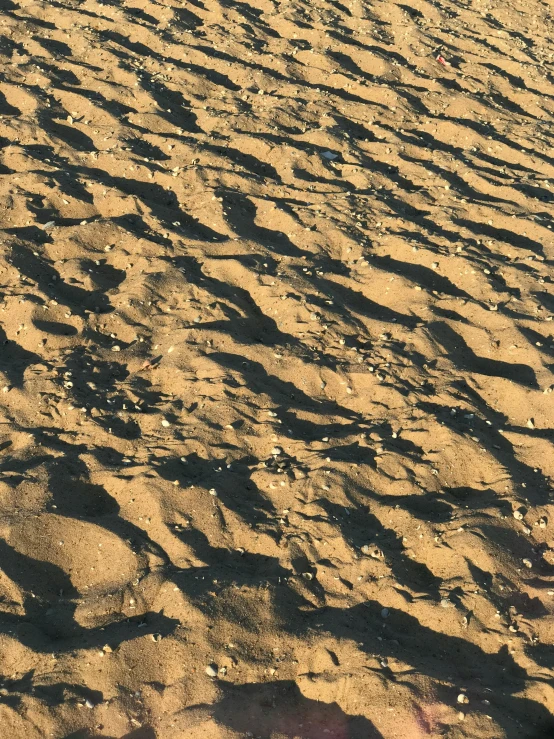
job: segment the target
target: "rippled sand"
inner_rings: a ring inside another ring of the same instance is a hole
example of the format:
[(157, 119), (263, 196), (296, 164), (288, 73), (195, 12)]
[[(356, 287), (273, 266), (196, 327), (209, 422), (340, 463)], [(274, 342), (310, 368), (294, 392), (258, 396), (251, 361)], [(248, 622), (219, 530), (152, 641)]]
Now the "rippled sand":
[(237, 739), (242, 736), (269, 739), (552, 739), (554, 735), (553, 335), (554, 55), (552, 6), (544, 2), (295, 0), (108, 0), (3, 0), (0, 13), (0, 721), (2, 739)]

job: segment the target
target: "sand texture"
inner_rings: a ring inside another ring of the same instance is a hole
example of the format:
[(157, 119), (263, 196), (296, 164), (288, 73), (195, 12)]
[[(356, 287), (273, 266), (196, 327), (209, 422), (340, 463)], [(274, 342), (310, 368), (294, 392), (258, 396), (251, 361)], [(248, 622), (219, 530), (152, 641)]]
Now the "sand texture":
[(0, 739), (426, 739), (554, 739), (554, 342), (553, 240), (554, 206), (554, 24), (552, 4), (541, 0), (374, 0), (0, 0)]

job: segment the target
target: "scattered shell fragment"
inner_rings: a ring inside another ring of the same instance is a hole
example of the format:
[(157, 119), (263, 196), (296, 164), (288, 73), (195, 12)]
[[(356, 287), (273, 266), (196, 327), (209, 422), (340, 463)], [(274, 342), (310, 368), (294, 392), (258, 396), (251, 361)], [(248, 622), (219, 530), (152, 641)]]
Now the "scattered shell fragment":
[(217, 677), (218, 673), (218, 666), (212, 663), (208, 665), (205, 669), (206, 674), (210, 677), (215, 678)]
[(375, 545), (371, 544), (369, 545), (363, 545), (361, 549), (363, 553), (368, 555), (375, 559), (381, 559), (384, 557), (383, 553), (380, 548)]

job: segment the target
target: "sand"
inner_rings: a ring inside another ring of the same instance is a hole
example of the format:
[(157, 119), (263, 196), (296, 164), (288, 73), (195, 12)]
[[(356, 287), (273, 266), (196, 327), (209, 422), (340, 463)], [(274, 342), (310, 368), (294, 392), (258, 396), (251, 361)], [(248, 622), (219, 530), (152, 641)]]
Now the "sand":
[(3, 739), (236, 739), (249, 736), (267, 739), (552, 739), (554, 733), (554, 624), (553, 421), (554, 26), (551, 4), (537, 0), (430, 2), (301, 0), (1, 0), (0, 27), (0, 733)]

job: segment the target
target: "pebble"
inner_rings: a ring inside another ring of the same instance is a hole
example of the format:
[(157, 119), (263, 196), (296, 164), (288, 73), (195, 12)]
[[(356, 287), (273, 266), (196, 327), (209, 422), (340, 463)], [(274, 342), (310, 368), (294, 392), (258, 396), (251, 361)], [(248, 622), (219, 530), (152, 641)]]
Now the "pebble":
[(213, 664), (211, 664), (206, 667), (205, 671), (208, 676), (214, 678), (216, 678), (218, 674), (218, 670), (217, 665)]
[(273, 448), (271, 453), (275, 456), (282, 454), (283, 452), (282, 448), (281, 448), (277, 446)]
[(523, 515), (522, 511), (519, 509), (517, 509), (513, 511), (513, 517), (518, 520), (522, 520), (524, 516)]
[(466, 694), (460, 693), (457, 698), (457, 702), (461, 704), (465, 704), (469, 703), (469, 699)]
[(530, 559), (527, 558), (522, 560), (524, 565), (528, 568), (532, 568), (532, 563)]
[(388, 618), (389, 614), (389, 609), (387, 608), (383, 608), (381, 612), (381, 617), (384, 619)]
[(161, 421), (161, 425), (166, 428), (170, 426), (170, 422), (166, 419), (164, 419)]
[(112, 352), (119, 352), (121, 351), (121, 347), (118, 345), (113, 345), (111, 349)]

